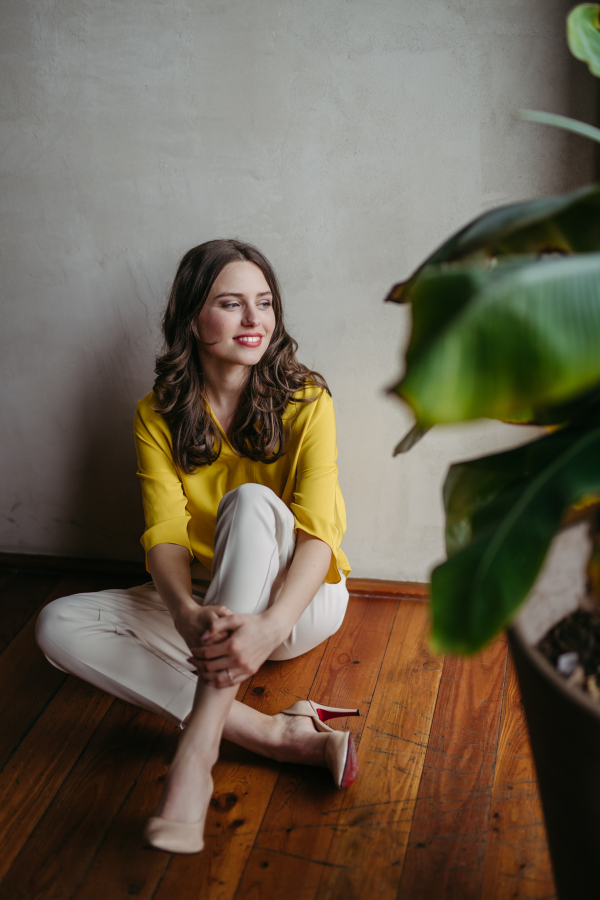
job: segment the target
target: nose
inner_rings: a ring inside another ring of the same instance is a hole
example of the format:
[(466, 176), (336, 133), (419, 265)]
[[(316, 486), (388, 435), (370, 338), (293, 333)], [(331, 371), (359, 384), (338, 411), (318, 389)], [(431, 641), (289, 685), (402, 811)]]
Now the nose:
[(247, 305), (244, 310), (243, 319), (242, 317), (241, 323), (246, 327), (252, 327), (258, 324), (258, 320), (259, 321), (257, 312), (253, 305)]

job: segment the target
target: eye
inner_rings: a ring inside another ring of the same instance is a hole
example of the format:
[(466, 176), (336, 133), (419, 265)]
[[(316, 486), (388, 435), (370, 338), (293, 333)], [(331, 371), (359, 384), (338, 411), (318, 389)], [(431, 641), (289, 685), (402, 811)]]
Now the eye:
[(239, 303), (236, 301), (226, 301), (221, 304), (222, 308), (229, 309), (234, 309), (238, 307)]
[(264, 300), (259, 303), (260, 307), (265, 309), (271, 307), (272, 305), (272, 301), (270, 300)]

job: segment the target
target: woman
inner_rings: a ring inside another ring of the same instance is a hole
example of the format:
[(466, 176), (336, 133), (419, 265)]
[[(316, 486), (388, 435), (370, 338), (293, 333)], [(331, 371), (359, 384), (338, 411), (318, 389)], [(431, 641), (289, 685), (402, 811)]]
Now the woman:
[(155, 388), (136, 408), (135, 433), (146, 525), (142, 541), (152, 582), (137, 588), (76, 595), (56, 600), (40, 613), (37, 642), (52, 664), (85, 679), (120, 698), (166, 716), (184, 728), (156, 813), (144, 831), (149, 844), (173, 852), (197, 852), (202, 848), (205, 815), (212, 793), (211, 770), (217, 758), (221, 736), (273, 759), (329, 766), (338, 785), (344, 787), (356, 777), (356, 755), (351, 733), (331, 730), (324, 722), (333, 715), (359, 714), (357, 710), (333, 710), (303, 700), (276, 716), (266, 716), (234, 700), (239, 685), (266, 661), (292, 659), (319, 644), (340, 628), (349, 598), (344, 581), (350, 570), (340, 546), (345, 528), (345, 510), (337, 480), (335, 422), (331, 397), (323, 378), (296, 361), (296, 344), (285, 330), (278, 282), (271, 265), (255, 247), (233, 240), (216, 240), (190, 250), (180, 262), (163, 321), (166, 351), (157, 361)]

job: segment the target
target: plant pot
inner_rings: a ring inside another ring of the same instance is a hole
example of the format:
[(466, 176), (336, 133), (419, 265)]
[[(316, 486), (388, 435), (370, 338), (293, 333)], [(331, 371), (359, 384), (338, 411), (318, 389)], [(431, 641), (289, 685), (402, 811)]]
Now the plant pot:
[(534, 587), (508, 634), (518, 676), (539, 784), (557, 890), (560, 900), (598, 900), (600, 896), (600, 873), (598, 865), (600, 854), (600, 705), (578, 688), (570, 687), (534, 646), (558, 621), (579, 607), (588, 605), (585, 570), (591, 547), (588, 522), (580, 522), (557, 534)]

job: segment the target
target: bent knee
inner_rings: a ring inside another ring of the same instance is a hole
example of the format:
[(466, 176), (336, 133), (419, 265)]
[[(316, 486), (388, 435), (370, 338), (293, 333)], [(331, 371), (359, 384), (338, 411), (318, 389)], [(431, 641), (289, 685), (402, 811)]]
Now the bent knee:
[(272, 489), (263, 485), (255, 483), (245, 483), (225, 494), (221, 500), (219, 508), (220, 513), (234, 504), (237, 510), (242, 512), (260, 509), (271, 509), (276, 510), (285, 505), (282, 501)]
[(37, 618), (35, 630), (35, 639), (37, 644), (47, 658), (54, 662), (58, 649), (68, 651), (71, 644), (75, 639), (74, 614), (78, 608), (77, 601), (78, 594), (54, 600), (42, 609)]
[(280, 500), (272, 489), (263, 485), (251, 482), (243, 484), (224, 495), (221, 502), (227, 501), (230, 502), (234, 500), (240, 503), (248, 503), (253, 505), (257, 502), (264, 500), (271, 502), (276, 501), (281, 502)]

